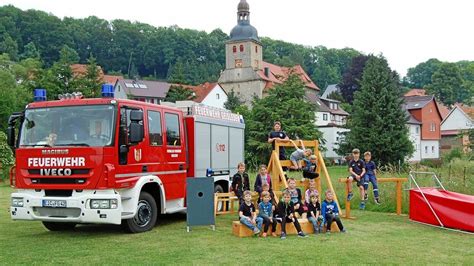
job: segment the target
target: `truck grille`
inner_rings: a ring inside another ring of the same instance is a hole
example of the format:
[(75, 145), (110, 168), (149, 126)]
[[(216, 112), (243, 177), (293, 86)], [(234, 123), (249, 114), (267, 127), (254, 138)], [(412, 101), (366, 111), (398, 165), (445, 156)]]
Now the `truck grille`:
[(38, 207), (34, 207), (33, 210), (35, 214), (36, 215), (40, 217), (44, 217), (65, 218), (75, 218), (79, 217), (81, 213), (81, 209), (79, 208), (56, 208)]

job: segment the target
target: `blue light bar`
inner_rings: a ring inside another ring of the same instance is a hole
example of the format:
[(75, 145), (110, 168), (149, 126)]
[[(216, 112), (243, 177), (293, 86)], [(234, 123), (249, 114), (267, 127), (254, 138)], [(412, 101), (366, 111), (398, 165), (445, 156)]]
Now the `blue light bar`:
[(35, 102), (46, 101), (47, 99), (46, 93), (46, 89), (41, 88), (38, 88), (34, 89), (34, 95), (33, 99)]
[(102, 97), (107, 98), (113, 98), (114, 96), (114, 86), (111, 84), (103, 84), (102, 87)]

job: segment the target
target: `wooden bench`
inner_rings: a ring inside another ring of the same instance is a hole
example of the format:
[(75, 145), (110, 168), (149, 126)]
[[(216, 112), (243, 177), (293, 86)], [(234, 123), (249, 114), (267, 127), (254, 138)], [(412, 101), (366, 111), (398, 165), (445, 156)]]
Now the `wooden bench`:
[[(233, 221), (232, 226), (232, 231), (234, 236), (241, 237), (246, 237), (253, 236), (253, 232), (249, 228), (242, 224), (238, 221)], [(312, 224), (306, 219), (298, 219), (302, 229), (305, 234), (311, 234), (314, 232)], [(286, 229), (287, 235), (296, 235), (297, 233), (295, 228), (293, 224), (287, 224)], [(339, 232), (339, 229), (334, 221), (331, 226), (331, 232)], [(276, 235), (281, 236), (281, 224), (277, 223)], [(271, 226), (270, 224), (267, 234), (271, 237)], [(322, 229), (325, 231), (325, 228)]]

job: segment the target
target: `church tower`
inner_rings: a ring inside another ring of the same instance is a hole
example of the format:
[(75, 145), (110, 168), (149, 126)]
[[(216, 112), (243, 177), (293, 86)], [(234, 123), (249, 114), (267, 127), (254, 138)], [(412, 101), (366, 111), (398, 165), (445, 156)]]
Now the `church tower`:
[(237, 25), (230, 31), (230, 39), (226, 43), (226, 69), (251, 67), (255, 69), (261, 69), (262, 65), (262, 46), (256, 30), (250, 23), (250, 14), (249, 5), (245, 0), (241, 0), (238, 5), (237, 20)]
[(254, 96), (261, 98), (264, 85), (261, 78), (258, 73), (262, 71), (263, 65), (262, 61), (263, 57), (262, 45), (258, 36), (257, 29), (250, 24), (250, 10), (249, 5), (246, 0), (240, 0), (237, 9), (237, 25), (230, 31), (230, 39), (225, 43), (226, 59), (226, 67), (219, 79), (219, 83), (228, 94), (232, 90), (245, 102), (246, 102), (249, 106)]

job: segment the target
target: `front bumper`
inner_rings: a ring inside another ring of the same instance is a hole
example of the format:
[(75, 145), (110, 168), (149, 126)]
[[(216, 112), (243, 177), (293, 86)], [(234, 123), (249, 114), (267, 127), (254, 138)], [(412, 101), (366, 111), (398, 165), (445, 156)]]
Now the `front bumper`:
[[(23, 207), (10, 206), (10, 212), (12, 220), (36, 220), (52, 222), (92, 223), (111, 224), (121, 224), (122, 205), (120, 196), (115, 190), (84, 190), (80, 192), (73, 191), (71, 197), (59, 197), (45, 196), (44, 190), (37, 191), (33, 190), (19, 190), (11, 195), (12, 198), (23, 198)], [(116, 199), (118, 204), (116, 209), (91, 209), (90, 204), (90, 199)], [(49, 207), (43, 207), (43, 200), (65, 200), (67, 208)]]

